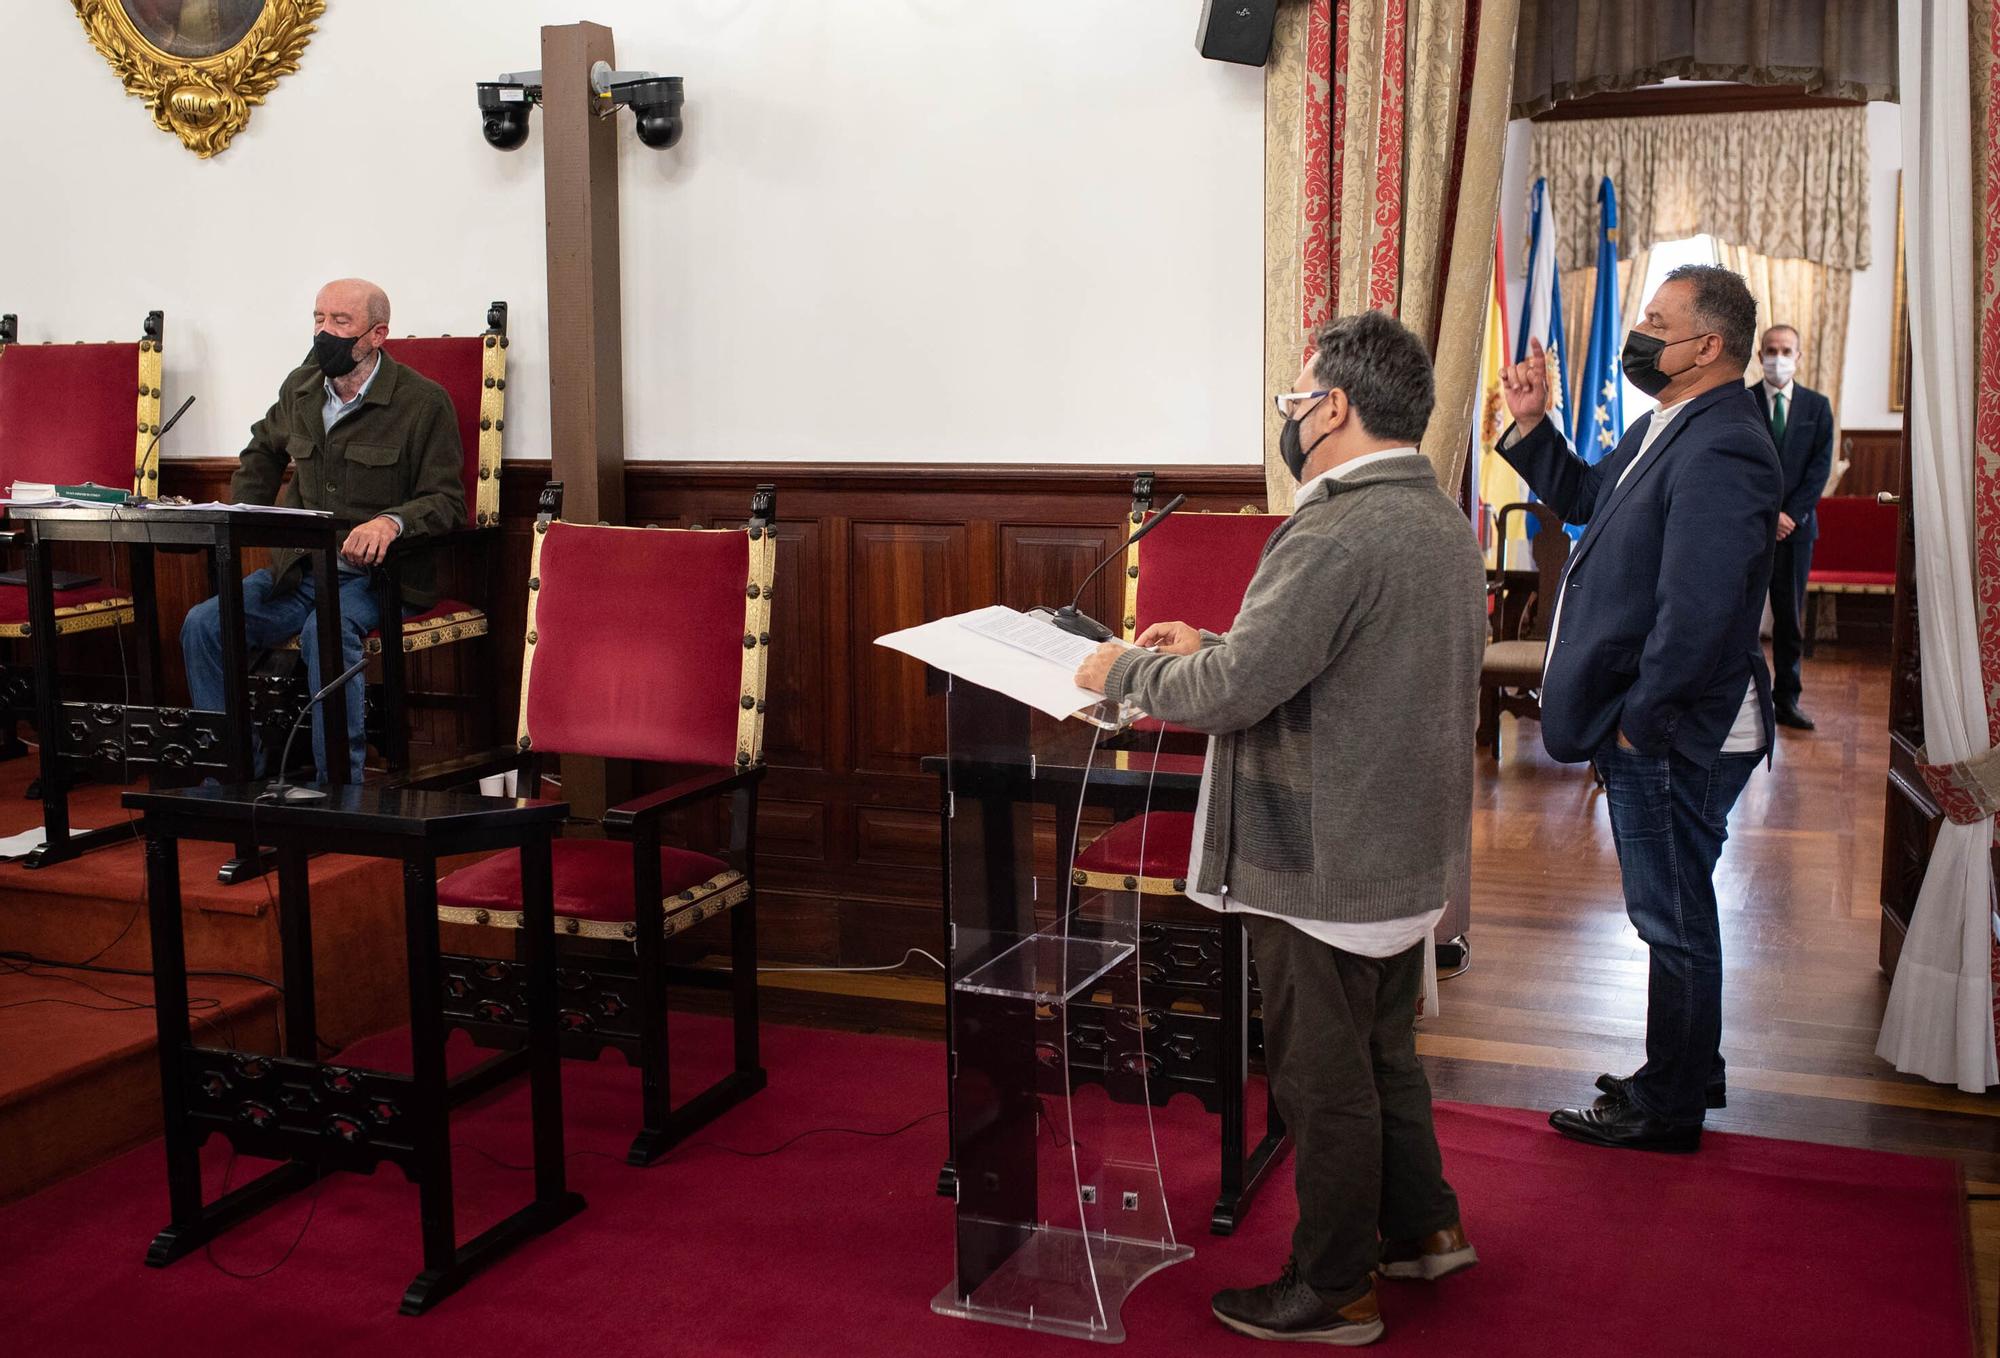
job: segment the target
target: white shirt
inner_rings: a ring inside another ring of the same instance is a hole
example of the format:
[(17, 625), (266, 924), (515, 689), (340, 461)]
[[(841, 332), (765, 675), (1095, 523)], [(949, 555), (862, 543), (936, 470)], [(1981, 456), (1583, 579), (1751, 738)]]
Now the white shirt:
[[(1746, 687), (1744, 698), (1730, 732), (1721, 748), (1721, 753), (1748, 753), (1763, 749), (1765, 742), (1762, 715), (1753, 678)], [(1614, 485), (1614, 490), (1633, 474), (1679, 414), (1695, 398), (1690, 397), (1673, 405), (1659, 408), (1654, 411), (1638, 452), (1623, 470)], [(1544, 672), (1545, 684), (1549, 665), (1553, 660), (1568, 584), (1566, 572), (1563, 589), (1559, 594), (1550, 634)]]
[[(1190, 888), (1184, 893), (1191, 900), (1212, 910), (1258, 914), (1283, 919), (1314, 939), (1351, 954), (1379, 958), (1399, 955), (1432, 933), (1443, 914), (1443, 905), (1422, 915), (1372, 923), (1341, 923), (1301, 919), (1264, 910), (1230, 895), (1226, 883), (1218, 894), (1207, 894)], [(1358, 456), (1302, 484), (1296, 497), (1294, 512), (1319, 497), (1330, 480), (1347, 476), (1372, 463), (1395, 457), (1421, 455), (1413, 445)], [(1216, 742), (1211, 735), (1197, 802), (1187, 881), (1198, 881), (1203, 861)]]

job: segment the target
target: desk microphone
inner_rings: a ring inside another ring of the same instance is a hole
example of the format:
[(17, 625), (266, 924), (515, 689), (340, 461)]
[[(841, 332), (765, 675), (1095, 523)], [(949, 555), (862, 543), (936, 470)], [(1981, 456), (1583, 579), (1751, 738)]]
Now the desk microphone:
[[(152, 494), (144, 489), (147, 467), (165, 434), (170, 431), (179, 420), (196, 401), (196, 397), (191, 394), (153, 436), (146, 449), (139, 460), (137, 471), (138, 482), (142, 488), (140, 494), (145, 498), (155, 498)], [(157, 485), (157, 468), (153, 479)]]
[[(293, 742), (304, 724), (321, 702), (360, 673), (369, 659), (365, 647), (362, 657), (310, 698), (288, 734), (279, 763), (277, 781), (257, 797), (256, 801), (288, 803), (324, 800), (328, 794), (323, 788), (285, 784), (285, 775)], [(330, 749), (326, 754), (330, 761), (336, 755)], [(338, 756), (347, 758), (347, 751), (341, 750)]]
[(1109, 628), (1079, 611), (1076, 605), (1090, 582), (1104, 567), (1153, 530), (1184, 503), (1186, 494), (1177, 494), (1138, 528), (1119, 547), (1102, 559), (1084, 579), (1071, 603), (1052, 612), (1050, 620), (1057, 628), (1088, 640), (1098, 642), (1111, 640), (1114, 634)]

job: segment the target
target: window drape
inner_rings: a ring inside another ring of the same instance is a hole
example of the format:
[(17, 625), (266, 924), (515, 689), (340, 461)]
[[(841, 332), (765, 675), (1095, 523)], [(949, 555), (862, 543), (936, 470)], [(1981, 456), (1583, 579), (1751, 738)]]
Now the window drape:
[(1511, 117), (1532, 116), (1561, 100), (1641, 87), (1674, 77), (1762, 85), (1802, 86), (1807, 92), (1866, 101), (1898, 98), (1897, 0), (1737, 0), (1729, 5), (1693, 0), (1522, 0)]

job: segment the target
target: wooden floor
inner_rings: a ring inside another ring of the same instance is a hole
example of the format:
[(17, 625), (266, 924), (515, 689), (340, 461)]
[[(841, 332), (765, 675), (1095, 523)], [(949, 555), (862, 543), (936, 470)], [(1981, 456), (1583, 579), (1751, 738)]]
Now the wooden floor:
[[(1895, 1073), (1873, 1054), (1889, 983), (1877, 966), (1881, 845), (1887, 748), (1888, 663), (1885, 648), (1826, 646), (1806, 664), (1804, 705), (1819, 724), (1812, 734), (1782, 731), (1775, 767), (1755, 773), (1735, 812), (1718, 874), (1726, 964), (1724, 1053), (1729, 1065), (1729, 1108), (1710, 1115), (1710, 1128), (1954, 1158), (1962, 1164), (1973, 1194), (2000, 1194), (2000, 1098), (1968, 1095)], [(1418, 1039), (1438, 1097), (1538, 1109), (1587, 1102), (1598, 1071), (1628, 1072), (1642, 1060), (1646, 954), (1625, 917), (1607, 809), (1586, 768), (1552, 763), (1540, 747), (1538, 727), (1506, 717), (1499, 765), (1482, 756), (1474, 816), (1474, 911), (1472, 967), (1441, 986), (1441, 1013), (1424, 1023)], [(896, 1031), (937, 1032), (943, 986), (921, 965), (890, 975), (767, 974), (764, 980), (772, 1016)], [(2000, 1276), (2000, 1201), (1969, 1204), (1984, 1332), (1991, 1344)]]

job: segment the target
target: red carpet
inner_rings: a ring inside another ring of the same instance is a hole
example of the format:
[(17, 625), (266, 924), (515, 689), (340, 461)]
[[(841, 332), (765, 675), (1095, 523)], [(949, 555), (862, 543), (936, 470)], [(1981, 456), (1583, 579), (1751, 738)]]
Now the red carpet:
[[(932, 1316), (927, 1303), (950, 1276), (951, 1207), (931, 1192), (945, 1136), (936, 1119), (892, 1139), (815, 1135), (764, 1159), (743, 1159), (697, 1143), (644, 1171), (589, 1154), (571, 1159), (571, 1182), (591, 1204), (580, 1216), (513, 1255), (422, 1319), (394, 1313), (417, 1264), (415, 1193), (396, 1172), (334, 1177), (219, 1241), (215, 1261), (244, 1274), (276, 1264), (314, 1212), (294, 1254), (267, 1277), (239, 1282), (196, 1255), (158, 1272), (140, 1264), (165, 1213), (157, 1142), (0, 1212), (0, 1278), (6, 1353), (26, 1355), (567, 1355), (981, 1355), (1085, 1352), (1078, 1342)], [(1438, 1113), (1446, 1160), (1483, 1263), (1444, 1284), (1385, 1283), (1383, 1353), (1497, 1357), (1568, 1352), (1644, 1355), (1969, 1355), (1973, 1352), (1959, 1174), (1948, 1162), (1737, 1136), (1713, 1136), (1694, 1158), (1600, 1152), (1559, 1140), (1536, 1113), (1446, 1105)], [(1215, 1181), (1214, 1122), (1180, 1099), (1160, 1121), (1176, 1224), (1197, 1257), (1147, 1280), (1124, 1306), (1130, 1355), (1270, 1352), (1222, 1331), (1206, 1310), (1212, 1289), (1267, 1279), (1282, 1263), (1293, 1213), (1286, 1170), (1234, 1239), (1204, 1232)], [(828, 1124), (888, 1130), (943, 1105), (940, 1051), (927, 1042), (767, 1027), (771, 1088), (725, 1117), (700, 1139), (746, 1150), (772, 1147), (801, 1130)], [(569, 1149), (621, 1156), (632, 1129), (637, 1074), (610, 1061), (567, 1068)], [(463, 1148), (456, 1157), (462, 1240), (522, 1199), (526, 1178)], [(517, 1163), (525, 1158), (525, 1094), (515, 1086), (460, 1116), (455, 1141)], [(682, 1071), (704, 1064), (721, 1040), (719, 1023), (675, 1016)], [(393, 1036), (348, 1055), (395, 1065)], [(211, 1189), (220, 1182), (228, 1155), (211, 1142)]]

